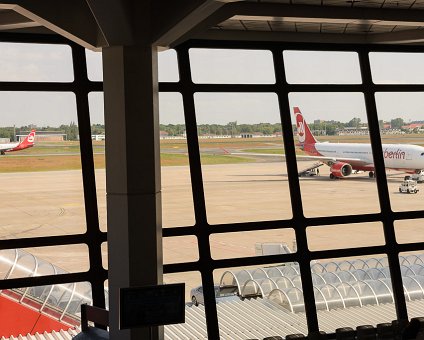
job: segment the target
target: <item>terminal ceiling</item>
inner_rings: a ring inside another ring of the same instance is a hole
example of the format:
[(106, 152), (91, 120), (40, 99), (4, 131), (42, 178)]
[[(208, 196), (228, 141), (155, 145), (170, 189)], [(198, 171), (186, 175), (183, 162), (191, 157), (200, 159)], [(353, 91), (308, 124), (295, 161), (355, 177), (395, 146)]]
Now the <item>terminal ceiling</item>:
[(43, 33), (54, 32), (64, 36), (90, 49), (97, 49), (108, 46), (139, 44), (152, 44), (166, 48), (175, 46), (191, 38), (215, 39), (275, 41), (378, 44), (420, 44), (424, 43), (424, 0), (243, 0), (196, 0), (174, 1), (160, 0), (148, 1), (126, 0), (45, 0), (39, 1), (23, 0), (8, 2), (0, 0), (0, 30), (8, 32)]

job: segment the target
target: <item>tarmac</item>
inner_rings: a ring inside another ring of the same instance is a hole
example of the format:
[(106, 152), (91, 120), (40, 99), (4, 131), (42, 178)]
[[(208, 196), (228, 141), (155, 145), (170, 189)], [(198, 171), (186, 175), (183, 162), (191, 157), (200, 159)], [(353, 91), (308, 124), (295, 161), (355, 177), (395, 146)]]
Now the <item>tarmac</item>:
[[(81, 171), (51, 171), (47, 172), (5, 173), (0, 174), (0, 239), (6, 239), (84, 233), (86, 226)], [(208, 222), (213, 230), (215, 224), (291, 219), (294, 209), (291, 204), (286, 167), (284, 162), (253, 163), (203, 166), (204, 188)], [(303, 177), (299, 179), (305, 217), (330, 216), (375, 213), (380, 211), (376, 180), (368, 178), (368, 173), (356, 174), (343, 179), (330, 180), (328, 166), (321, 166), (319, 176)], [(162, 167), (163, 228), (195, 224), (188, 166)], [(311, 250), (336, 249), (385, 244), (381, 222), (363, 224), (311, 227), (307, 229), (308, 245)], [(294, 230), (290, 228), (261, 231), (220, 234), (213, 234), (210, 239), (212, 257), (216, 259), (255, 256), (255, 243), (282, 242), (292, 248), (295, 240)], [(33, 254), (70, 272), (80, 272), (88, 269), (88, 248), (84, 245), (25, 249)], [(418, 194), (402, 194), (397, 190), (405, 174), (394, 171), (387, 171), (391, 206), (393, 211), (423, 210), (424, 204), (424, 187)], [(164, 263), (177, 263), (198, 260), (198, 250), (196, 236), (164, 238)], [(424, 242), (424, 230), (421, 219), (395, 222), (397, 242)], [(96, 170), (100, 227), (107, 231), (105, 183), (105, 170)], [(187, 291), (200, 284), (200, 273), (165, 274), (165, 282), (186, 282)], [(299, 161), (298, 170), (306, 168), (312, 163)], [(219, 282), (223, 269), (214, 272), (215, 282)], [(107, 249), (106, 244), (103, 248), (105, 268)]]

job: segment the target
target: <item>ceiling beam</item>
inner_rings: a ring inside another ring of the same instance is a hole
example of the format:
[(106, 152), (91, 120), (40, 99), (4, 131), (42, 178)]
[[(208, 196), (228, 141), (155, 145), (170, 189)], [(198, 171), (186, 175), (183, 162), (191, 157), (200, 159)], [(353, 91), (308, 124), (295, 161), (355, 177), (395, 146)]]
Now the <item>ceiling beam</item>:
[(0, 30), (9, 30), (33, 27), (42, 26), (41, 25), (11, 10), (2, 10), (4, 11), (0, 11)]
[(154, 12), (157, 19), (153, 39), (155, 45), (166, 47), (171, 46), (175, 46), (193, 36), (194, 34), (207, 29), (216, 24), (217, 20), (223, 20), (227, 19), (227, 15), (215, 19), (216, 12), (228, 2), (233, 0), (198, 0), (184, 1), (184, 7), (181, 1), (168, 1), (162, 0), (156, 2), (154, 6)]
[(295, 42), (318, 43), (332, 43), (363, 44), (368, 43), (366, 34), (332, 34), (297, 32), (283, 32), (279, 31), (277, 32), (253, 31), (223, 30), (213, 29), (193, 37), (196, 39), (217, 40), (242, 41), (256, 41), (279, 42)]
[(388, 33), (369, 34), (367, 39), (368, 43), (381, 44), (420, 44), (424, 43), (424, 30), (418, 29), (412, 29), (410, 30), (406, 30)]
[(135, 39), (131, 25), (132, 19), (130, 2), (126, 0), (117, 1), (115, 0), (85, 0), (87, 3), (90, 9), (105, 40), (107, 46), (127, 45), (131, 45), (134, 43)]
[(97, 22), (92, 14), (90, 9), (85, 0), (39, 0), (35, 1), (31, 0), (14, 0), (12, 4), (0, 0), (0, 9), (11, 9), (34, 22), (47, 28), (52, 31), (61, 35), (87, 48), (92, 49), (105, 45), (105, 40), (98, 28)]
[(288, 18), (321, 19), (331, 19), (338, 20), (343, 19), (373, 21), (386, 21), (395, 24), (402, 24), (411, 23), (414, 25), (424, 23), (424, 15), (422, 10), (369, 8), (330, 6), (302, 5), (272, 4), (274, 3), (255, 3), (237, 2), (226, 5), (230, 10), (239, 20), (245, 17), (250, 19), (256, 17), (265, 17), (269, 19), (279, 20), (279, 18)]

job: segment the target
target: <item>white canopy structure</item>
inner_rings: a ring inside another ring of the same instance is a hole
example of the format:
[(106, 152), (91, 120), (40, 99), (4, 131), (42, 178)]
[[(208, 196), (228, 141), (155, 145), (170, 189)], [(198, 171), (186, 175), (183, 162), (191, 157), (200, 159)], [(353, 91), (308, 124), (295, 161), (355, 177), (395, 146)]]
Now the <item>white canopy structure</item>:
[[(361, 307), (367, 305), (379, 305), (389, 303), (395, 303), (391, 284), (387, 258), (372, 258), (322, 262), (315, 262), (311, 266), (317, 310), (331, 310), (356, 306)], [(304, 312), (303, 294), (298, 264), (288, 264), (288, 265), (232, 271), (225, 271), (220, 280), (220, 287), (225, 290), (234, 289), (242, 298), (259, 297), (266, 298), (294, 313)], [(424, 298), (424, 254), (399, 256), (402, 271), (404, 291), (406, 300), (411, 301)]]
[[(91, 285), (87, 282), (76, 282), (78, 283), (57, 284), (53, 285), (4, 290), (0, 292), (0, 296), (3, 295), (31, 308), (35, 308), (41, 313), (47, 314), (61, 321), (69, 321), (70, 318), (79, 316), (81, 303), (92, 304), (91, 291)], [(21, 249), (0, 250), (0, 279), (8, 279), (61, 274), (67, 273), (64, 270)]]

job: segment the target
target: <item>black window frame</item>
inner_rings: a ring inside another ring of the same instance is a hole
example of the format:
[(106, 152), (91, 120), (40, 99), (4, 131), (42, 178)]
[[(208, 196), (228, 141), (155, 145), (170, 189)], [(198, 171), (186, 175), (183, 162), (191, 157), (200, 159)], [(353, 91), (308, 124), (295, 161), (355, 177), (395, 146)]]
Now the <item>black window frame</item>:
[[(399, 259), (401, 252), (424, 250), (424, 242), (401, 244), (396, 243), (394, 224), (396, 220), (424, 218), (424, 210), (417, 210), (397, 212), (392, 210), (389, 197), (375, 97), (376, 92), (424, 92), (424, 84), (374, 84), (372, 80), (370, 61), (368, 56), (369, 52), (411, 52), (424, 53), (424, 48), (418, 46), (302, 43), (192, 40), (176, 47), (179, 67), (180, 81), (176, 83), (164, 82), (159, 84), (159, 92), (177, 92), (182, 93), (186, 128), (191, 182), (195, 216), (195, 226), (189, 226), (163, 229), (163, 237), (188, 236), (196, 236), (198, 241), (199, 260), (195, 262), (164, 264), (164, 273), (178, 273), (190, 271), (199, 271), (202, 279), (208, 337), (212, 339), (219, 339), (219, 328), (215, 298), (213, 292), (213, 270), (222, 268), (261, 265), (272, 263), (299, 262), (308, 331), (312, 335), (320, 331), (315, 303), (310, 263), (314, 260), (382, 254), (387, 255), (393, 290), (397, 320), (408, 320), (408, 314), (403, 287)], [(208, 223), (206, 209), (195, 109), (194, 96), (198, 92), (222, 93), (229, 92), (250, 93), (268, 92), (277, 94), (281, 119), (293, 217), (285, 220), (261, 221), (213, 225)], [(292, 92), (350, 92), (363, 93), (366, 109), (375, 168), (378, 194), (381, 212), (377, 213), (319, 217), (305, 217), (302, 204), (288, 96)], [(272, 51), (276, 81), (275, 84), (199, 84), (192, 82), (189, 53), (189, 48), (250, 49), (268, 50)], [(362, 84), (289, 84), (285, 77), (283, 50), (318, 51), (340, 51), (357, 52), (362, 80)], [(244, 258), (212, 259), (209, 238), (210, 234), (273, 229), (294, 228), (298, 251), (292, 254), (259, 256)], [(386, 245), (355, 248), (314, 251), (308, 250), (306, 227), (356, 223), (382, 222)]]
[[(314, 260), (377, 254), (386, 254), (389, 262), (398, 320), (408, 320), (408, 314), (403, 289), (398, 253), (424, 249), (424, 242), (398, 244), (395, 237), (394, 222), (400, 220), (424, 218), (424, 210), (395, 212), (391, 209), (374, 94), (378, 92), (424, 92), (424, 85), (396, 84), (374, 84), (372, 80), (368, 52), (415, 52), (424, 53), (424, 48), (417, 46), (401, 46), (293, 43), (192, 40), (176, 48), (178, 60), (180, 80), (176, 82), (160, 82), (159, 92), (177, 92), (182, 93), (186, 127), (191, 181), (195, 215), (195, 225), (163, 229), (163, 237), (194, 236), (198, 239), (199, 260), (193, 262), (164, 264), (164, 274), (200, 271), (203, 286), (208, 335), (209, 339), (219, 339), (219, 332), (213, 276), (214, 269), (286, 262), (298, 262), (300, 266), (308, 329), (309, 333), (319, 332), (318, 321), (314, 298), (310, 262)], [(285, 220), (233, 223), (210, 225), (207, 220), (194, 101), (195, 92), (273, 92), (278, 96), (286, 156), (293, 217)], [(288, 97), (289, 92), (362, 92), (365, 98), (373, 155), (377, 175), (376, 179), (381, 213), (305, 218), (303, 211)], [(107, 270), (102, 267), (101, 246), (107, 239), (107, 233), (101, 231), (99, 226), (88, 100), (88, 93), (103, 91), (102, 82), (88, 80), (85, 49), (74, 43), (55, 35), (19, 34), (1, 33), (0, 42), (67, 44), (72, 50), (74, 73), (74, 81), (69, 83), (53, 82), (34, 83), (26, 82), (0, 82), (0, 91), (48, 91), (73, 92), (76, 97), (81, 147), (81, 157), (87, 231), (81, 234), (0, 240), (0, 249), (6, 249), (83, 244), (88, 245), (90, 267), (89, 271), (75, 273), (28, 278), (0, 280), (0, 289), (6, 289), (86, 281), (92, 283), (93, 305), (100, 307), (105, 307), (104, 283), (107, 278)], [(276, 84), (194, 84), (191, 79), (190, 61), (188, 52), (190, 48), (258, 49), (272, 51), (276, 78)], [(358, 53), (363, 84), (288, 84), (285, 77), (282, 51), (287, 49), (317, 51), (349, 51)], [(283, 228), (294, 228), (296, 235), (298, 252), (293, 254), (260, 256), (244, 258), (212, 259), (210, 249), (209, 236), (213, 233), (252, 231)], [(311, 251), (307, 248), (306, 227), (358, 223), (363, 222), (383, 222), (386, 245), (378, 246), (318, 251)]]

